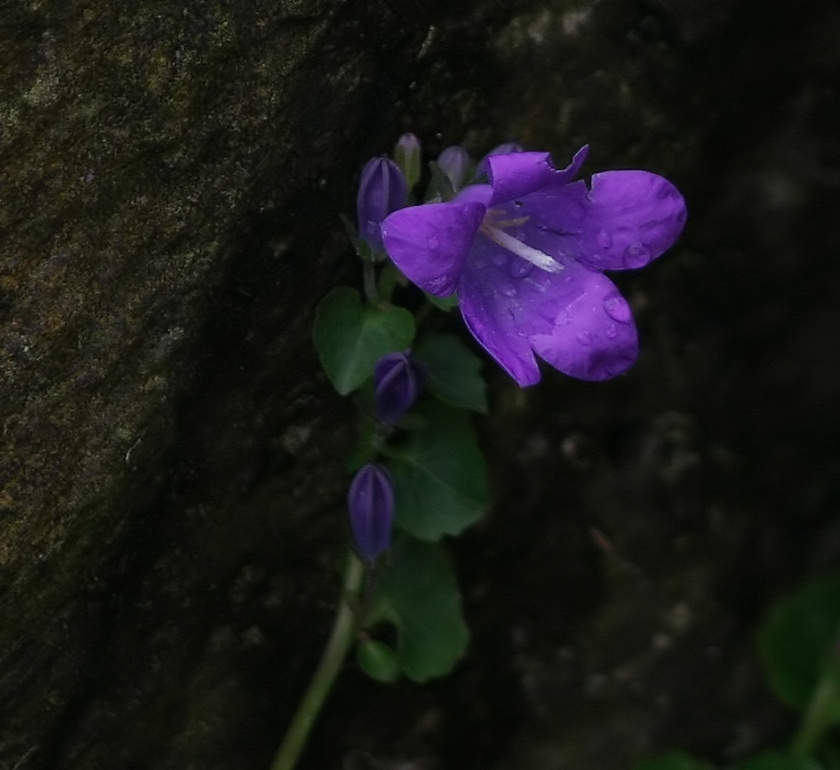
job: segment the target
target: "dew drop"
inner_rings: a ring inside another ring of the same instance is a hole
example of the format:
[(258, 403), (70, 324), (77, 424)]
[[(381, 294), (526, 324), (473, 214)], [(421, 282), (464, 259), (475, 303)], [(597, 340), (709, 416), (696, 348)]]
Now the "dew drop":
[(511, 277), (515, 279), (520, 279), (530, 273), (533, 268), (532, 264), (522, 259), (515, 258), (510, 261), (508, 272)]
[(516, 287), (511, 284), (502, 284), (498, 287), (498, 291), (503, 295), (507, 297), (514, 297), (517, 295), (517, 291)]
[(576, 334), (576, 338), (579, 343), (584, 346), (591, 346), (593, 343), (593, 337), (591, 333), (585, 330), (582, 330)]
[(629, 268), (639, 268), (645, 266), (651, 261), (652, 255), (650, 249), (644, 244), (640, 242), (636, 242), (631, 244), (625, 249), (623, 257), (625, 266)]
[(609, 249), (612, 244), (612, 237), (606, 230), (602, 229), (596, 234), (595, 239), (598, 245), (605, 249)]
[(497, 251), (492, 254), (491, 259), (492, 263), (497, 266), (501, 267), (507, 264), (508, 260), (506, 255), (501, 252)]
[(617, 328), (615, 324), (608, 324), (605, 328), (605, 336), (609, 339), (615, 339), (618, 333)]
[(427, 243), (427, 247), (431, 250), (436, 251), (440, 246), (440, 240), (435, 234), (428, 239)]
[(613, 294), (604, 300), (603, 306), (606, 313), (614, 320), (626, 324), (631, 322), (632, 318), (632, 312), (628, 303), (620, 294)]

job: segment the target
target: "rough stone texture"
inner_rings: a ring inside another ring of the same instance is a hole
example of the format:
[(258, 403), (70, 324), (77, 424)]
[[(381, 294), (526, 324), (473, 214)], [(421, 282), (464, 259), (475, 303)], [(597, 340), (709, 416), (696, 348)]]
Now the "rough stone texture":
[(543, 386), (522, 393), (494, 374), (493, 413), (483, 426), (498, 505), (456, 548), (475, 644), (454, 677), (431, 687), (373, 685), (348, 666), (300, 768), (497, 768), (501, 770), (622, 770), (643, 752), (676, 745), (724, 762), (785, 735), (791, 724), (764, 691), (751, 648), (754, 623), (770, 599), (808, 569), (836, 564), (839, 552), (837, 431), (840, 168), (837, 153), (840, 10), (828, 0), (756, 5), (746, 0), (620, 0), (458, 4), (329, 2), (173, 3), (138, 0), (109, 7), (37, 1), (6, 9), (0, 40), (0, 420), (0, 769), (265, 768), (327, 635), (337, 591), (334, 563), (342, 544), (343, 454), (353, 441), (354, 412), (323, 382), (308, 340), (314, 304), (336, 282), (358, 280), (336, 214), (352, 211), (354, 173), (407, 128), (422, 136), (430, 153), (461, 140), (477, 153), (506, 138), (554, 151), (560, 161), (585, 141), (593, 146), (589, 170), (640, 166), (672, 177), (689, 198), (690, 224), (679, 248), (659, 265), (621, 280), (639, 320), (644, 354), (630, 376), (596, 387), (547, 374)]

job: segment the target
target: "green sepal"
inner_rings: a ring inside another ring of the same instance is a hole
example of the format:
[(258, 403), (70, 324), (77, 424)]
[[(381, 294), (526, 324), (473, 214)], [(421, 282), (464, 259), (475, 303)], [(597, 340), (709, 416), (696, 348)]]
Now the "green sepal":
[(317, 307), (313, 329), (313, 341), (323, 367), (334, 387), (342, 395), (347, 395), (372, 376), (374, 364), (382, 356), (388, 353), (401, 351), (410, 346), (415, 330), (414, 318), (406, 309), (393, 307), (382, 308), (363, 305), (357, 291), (348, 286), (338, 286), (323, 298)]
[(426, 200), (431, 200), (438, 199), (444, 202), (449, 201), (455, 197), (456, 191), (450, 178), (435, 161), (429, 161), (429, 167), (431, 174), (431, 181), (429, 189), (426, 196)]
[(412, 430), (406, 442), (389, 450), (396, 491), (395, 523), (397, 527), (423, 540), (434, 541), (446, 535), (456, 535), (483, 515), (489, 503), (488, 475), (485, 461), (479, 449), (469, 413), (428, 400), (420, 404), (415, 413), (426, 423)]
[(458, 299), (457, 294), (454, 293), (445, 297), (439, 297), (424, 291), (426, 299), (434, 306), (442, 311), (449, 312), (458, 307)]
[(368, 628), (384, 622), (393, 625), (397, 634), (396, 656), (402, 672), (413, 681), (420, 682), (449, 673), (466, 650), (469, 640), (469, 632), (462, 615), (460, 594), (455, 573), (448, 555), (441, 545), (421, 542), (410, 537), (399, 536), (379, 576), (375, 601), (367, 620)]
[(435, 397), (451, 406), (468, 409), (486, 414), (488, 409), (486, 391), (486, 384), (481, 374), (482, 361), (456, 336), (452, 334), (425, 335), (414, 351), (416, 356), (426, 366), (427, 372), (426, 387)]
[(385, 644), (377, 640), (367, 638), (359, 641), (356, 648), (356, 659), (359, 666), (367, 675), (376, 680), (385, 683), (393, 683), (400, 677), (401, 667), (396, 652)]

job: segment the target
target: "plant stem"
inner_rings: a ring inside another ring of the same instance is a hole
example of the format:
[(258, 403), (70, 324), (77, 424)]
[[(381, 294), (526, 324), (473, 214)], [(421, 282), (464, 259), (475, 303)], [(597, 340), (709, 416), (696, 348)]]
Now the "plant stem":
[(372, 259), (365, 259), (363, 265), (363, 286), (366, 300), (372, 305), (376, 305), (378, 298), (378, 294), (376, 284), (376, 274), (375, 265)]
[(346, 565), (341, 599), (330, 638), (313, 677), (271, 766), (271, 770), (293, 770), (315, 721), (334, 682), (353, 641), (356, 627), (356, 618), (350, 602), (358, 596), (364, 575), (364, 567), (355, 554), (350, 553)]

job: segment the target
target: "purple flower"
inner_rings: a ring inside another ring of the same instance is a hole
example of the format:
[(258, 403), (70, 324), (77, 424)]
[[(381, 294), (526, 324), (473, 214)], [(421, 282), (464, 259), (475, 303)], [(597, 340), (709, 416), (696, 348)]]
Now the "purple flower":
[(378, 360), (374, 369), (374, 388), (375, 410), (377, 419), (394, 426), (415, 402), (421, 389), (424, 376), (422, 365), (407, 352), (386, 354)]
[(388, 158), (380, 157), (369, 160), (362, 172), (357, 198), (357, 207), (359, 234), (374, 251), (381, 251), (383, 247), (380, 230), (381, 223), (389, 214), (405, 205), (407, 193), (406, 181), (400, 168)]
[(488, 184), (468, 186), (451, 201), (414, 206), (392, 213), (382, 224), (383, 241), (388, 254), (407, 277), (424, 290), (441, 297), (457, 292), (464, 321), (477, 340), (522, 387), (541, 379), (534, 352), (563, 373), (585, 380), (602, 380), (625, 372), (639, 353), (637, 334), (629, 305), (602, 271), (642, 267), (670, 247), (681, 232), (687, 215), (683, 198), (672, 184), (660, 176), (642, 171), (612, 171), (593, 175), (590, 189), (583, 181), (572, 181), (585, 159), (589, 148), (583, 147), (565, 170), (556, 169), (547, 153), (525, 152), (487, 157)]
[(394, 515), (394, 487), (390, 473), (381, 465), (370, 463), (362, 467), (352, 480), (348, 494), (348, 507), (351, 529), (358, 554), (365, 563), (370, 564), (382, 553), (390, 548), (391, 537)]

